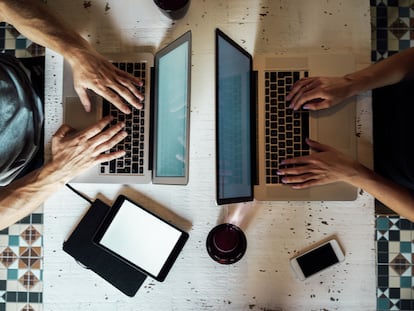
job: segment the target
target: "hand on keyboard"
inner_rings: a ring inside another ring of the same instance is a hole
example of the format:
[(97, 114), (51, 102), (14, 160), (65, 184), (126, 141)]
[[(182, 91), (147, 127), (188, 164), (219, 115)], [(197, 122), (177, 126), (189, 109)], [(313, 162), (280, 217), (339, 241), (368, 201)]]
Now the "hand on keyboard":
[(282, 162), (282, 165), (295, 165), (292, 167), (278, 169), (278, 175), (282, 176), (282, 183), (289, 184), (295, 189), (303, 189), (318, 185), (322, 185), (340, 181), (352, 183), (352, 178), (358, 175), (362, 165), (356, 161), (333, 148), (329, 146), (307, 139), (308, 144), (315, 152), (308, 156), (299, 157), (287, 159)]
[(311, 110), (318, 110), (331, 107), (339, 103), (350, 96), (350, 80), (345, 77), (318, 77), (304, 78), (295, 83), (292, 89), (288, 95), (286, 100), (291, 101), (289, 108), (296, 110), (301, 108)]
[(144, 96), (137, 90), (137, 86), (142, 86), (142, 81), (130, 74), (115, 68), (110, 62), (97, 52), (91, 49), (86, 49), (75, 52), (77, 54), (68, 59), (72, 67), (74, 83), (75, 89), (87, 113), (91, 110), (91, 102), (86, 91), (89, 89), (106, 99), (123, 112), (129, 114), (131, 110), (127, 103), (138, 109), (142, 108), (142, 103)]
[(67, 182), (91, 167), (99, 163), (110, 161), (125, 155), (125, 150), (119, 150), (108, 153), (104, 153), (126, 137), (127, 133), (123, 130), (124, 124), (120, 122), (106, 130), (106, 128), (113, 119), (110, 115), (104, 118), (94, 125), (85, 130), (78, 132), (67, 125), (62, 125), (54, 135), (52, 141), (52, 161), (46, 165), (54, 167), (54, 172), (59, 175), (59, 180)]

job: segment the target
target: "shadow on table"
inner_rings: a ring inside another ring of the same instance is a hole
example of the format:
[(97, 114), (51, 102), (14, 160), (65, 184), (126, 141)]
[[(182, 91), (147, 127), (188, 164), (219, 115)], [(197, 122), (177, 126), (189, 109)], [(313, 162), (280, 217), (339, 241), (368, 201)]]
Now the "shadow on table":
[(252, 202), (248, 202), (246, 203), (241, 203), (225, 205), (221, 210), (220, 215), (218, 219), (218, 224), (225, 223), (230, 223), (239, 227), (243, 231), (245, 232), (254, 218), (259, 208)]
[[(187, 232), (191, 230), (192, 226), (191, 222), (179, 215), (175, 213), (169, 209), (153, 199), (149, 197), (145, 194), (125, 185), (125, 186), (120, 189), (118, 195), (124, 195), (133, 201), (137, 203), (149, 211), (153, 213), (159, 217)], [(100, 193), (96, 196), (103, 201), (111, 205), (113, 202), (104, 196), (104, 195)]]

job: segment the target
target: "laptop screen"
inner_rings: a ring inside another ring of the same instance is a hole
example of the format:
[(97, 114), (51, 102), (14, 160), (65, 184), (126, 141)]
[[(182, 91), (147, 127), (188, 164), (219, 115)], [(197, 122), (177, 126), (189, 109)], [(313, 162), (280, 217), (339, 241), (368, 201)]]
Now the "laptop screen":
[(163, 183), (169, 178), (169, 183), (185, 184), (187, 182), (188, 160), (189, 97), (190, 95), (190, 72), (191, 68), (190, 61), (190, 32), (175, 41), (155, 56), (156, 80), (155, 101), (156, 105), (155, 110), (155, 127), (154, 182), (160, 181), (164, 177)]
[(216, 118), (217, 184), (217, 203), (221, 204), (239, 202), (253, 199), (252, 158), (252, 128), (251, 82), (252, 60), (250, 55), (219, 30), (216, 30)]

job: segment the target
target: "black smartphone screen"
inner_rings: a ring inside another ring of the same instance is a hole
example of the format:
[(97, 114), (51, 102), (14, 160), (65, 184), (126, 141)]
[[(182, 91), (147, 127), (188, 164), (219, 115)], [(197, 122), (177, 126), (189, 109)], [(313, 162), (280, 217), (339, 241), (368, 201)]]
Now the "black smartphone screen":
[(339, 260), (334, 251), (330, 243), (328, 243), (311, 251), (297, 258), (297, 261), (305, 277), (308, 277), (330, 266), (339, 262)]

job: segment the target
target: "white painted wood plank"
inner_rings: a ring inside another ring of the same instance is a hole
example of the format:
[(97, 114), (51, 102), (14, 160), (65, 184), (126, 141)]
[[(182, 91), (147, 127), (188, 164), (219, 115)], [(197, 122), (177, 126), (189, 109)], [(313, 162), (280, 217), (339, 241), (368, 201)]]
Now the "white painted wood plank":
[[(167, 216), (179, 226), (191, 225), (189, 241), (164, 283), (159, 283), (149, 278), (134, 298), (128, 298), (93, 273), (78, 266), (71, 257), (62, 251), (62, 242), (89, 205), (66, 189), (59, 191), (45, 203), (44, 254), (44, 310), (134, 310), (304, 310), (375, 310), (376, 292), (373, 198), (363, 192), (355, 202), (257, 202), (221, 208), (215, 205), (214, 56), (214, 28), (220, 27), (251, 52), (266, 52), (285, 53), (310, 51), (339, 52), (348, 51), (357, 55), (358, 64), (362, 65), (369, 63), (370, 41), (369, 2), (356, 0), (342, 1), (305, 0), (257, 1), (242, 0), (214, 1), (193, 0), (188, 15), (182, 20), (172, 23), (147, 1), (92, 1), (92, 7), (84, 8), (83, 1), (70, 1), (56, 0), (49, 3), (101, 50), (138, 50), (143, 45), (157, 48), (191, 28), (193, 35), (193, 62), (192, 83), (190, 183), (187, 187), (152, 185), (73, 185), (93, 197), (100, 197), (111, 203), (121, 192), (159, 212), (163, 206), (180, 217)], [(211, 261), (205, 249), (205, 239), (210, 229), (226, 217), (231, 217), (236, 209), (246, 216), (241, 224), (248, 238), (248, 248), (243, 260), (231, 266), (223, 266)], [(332, 235), (336, 235), (347, 253), (345, 262), (304, 282), (296, 280), (289, 266), (289, 260), (295, 252)], [(370, 110), (364, 108), (370, 98), (361, 100), (361, 132), (367, 147), (363, 154), (369, 161), (371, 149), (369, 117)], [(56, 115), (56, 97), (47, 97), (48, 112)], [(49, 80), (51, 95), (57, 93)], [(105, 12), (105, 3), (111, 8)], [(130, 8), (126, 14), (122, 7)]]

